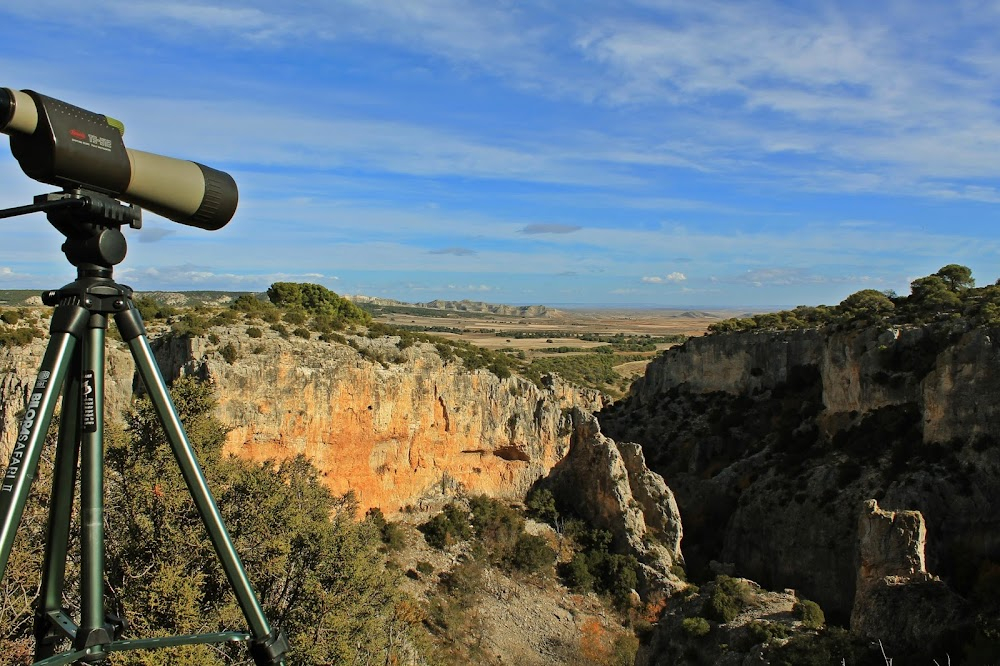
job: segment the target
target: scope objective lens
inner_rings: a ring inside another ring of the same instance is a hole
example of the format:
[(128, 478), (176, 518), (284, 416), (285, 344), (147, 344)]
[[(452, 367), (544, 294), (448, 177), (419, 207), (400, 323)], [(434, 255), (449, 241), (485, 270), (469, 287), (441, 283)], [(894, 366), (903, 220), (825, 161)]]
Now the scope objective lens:
[(14, 112), (14, 99), (7, 88), (0, 88), (0, 131), (4, 131), (12, 119)]

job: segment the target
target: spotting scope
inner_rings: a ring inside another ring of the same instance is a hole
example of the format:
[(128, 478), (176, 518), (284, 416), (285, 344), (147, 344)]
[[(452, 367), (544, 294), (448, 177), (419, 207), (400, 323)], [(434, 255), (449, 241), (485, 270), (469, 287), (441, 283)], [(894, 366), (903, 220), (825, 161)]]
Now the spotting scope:
[(123, 141), (124, 127), (119, 121), (32, 91), (0, 88), (0, 131), (10, 136), (11, 151), (26, 175), (41, 182), (69, 189), (83, 187), (125, 201), (179, 223), (208, 230), (219, 230), (233, 218), (238, 202), (238, 190), (235, 182), (229, 174), (198, 163), (126, 148)]

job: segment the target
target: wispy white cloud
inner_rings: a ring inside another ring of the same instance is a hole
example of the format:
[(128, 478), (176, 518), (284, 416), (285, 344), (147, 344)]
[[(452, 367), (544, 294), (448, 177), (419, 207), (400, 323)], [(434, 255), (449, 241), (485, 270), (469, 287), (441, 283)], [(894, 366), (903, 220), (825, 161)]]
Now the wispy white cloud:
[(653, 284), (678, 283), (685, 281), (687, 278), (683, 273), (677, 272), (673, 272), (665, 276), (648, 276), (642, 277), (642, 283)]

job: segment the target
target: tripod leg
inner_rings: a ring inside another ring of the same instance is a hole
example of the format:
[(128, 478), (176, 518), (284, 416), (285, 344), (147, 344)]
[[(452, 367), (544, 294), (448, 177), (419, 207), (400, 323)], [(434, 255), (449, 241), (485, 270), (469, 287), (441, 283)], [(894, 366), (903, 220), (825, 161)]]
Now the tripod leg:
[(251, 652), (257, 666), (270, 666), (283, 663), (283, 655), (288, 649), (287, 640), (282, 632), (272, 630), (248, 579), (246, 572), (229, 534), (184, 430), (149, 345), (141, 319), (134, 306), (115, 315), (115, 320), (123, 338), (129, 345), (142, 381), (148, 392), (188, 488), (247, 622), (252, 636)]
[(103, 424), (106, 314), (91, 314), (81, 356), (82, 409), (79, 415), (80, 420), (81, 556), (81, 621), (75, 644), (78, 650), (110, 642), (114, 638), (106, 622), (104, 606), (104, 531), (103, 527), (104, 469)]
[(0, 579), (4, 575), (17, 530), (37, 467), (42, 445), (49, 427), (57, 398), (64, 381), (78, 338), (82, 336), (89, 314), (85, 308), (73, 305), (61, 305), (55, 310), (50, 327), (50, 338), (14, 447), (9, 464), (0, 480)]
[(76, 485), (76, 469), (79, 453), (79, 420), (81, 383), (78, 370), (80, 366), (80, 352), (73, 353), (72, 369), (66, 381), (62, 405), (63, 416), (60, 422), (59, 436), (55, 456), (45, 548), (43, 571), (39, 593), (40, 606), (36, 609), (35, 628), (36, 649), (35, 656), (36, 661), (52, 656), (58, 643), (65, 638), (76, 638), (77, 628), (63, 611), (62, 604), (74, 489)]

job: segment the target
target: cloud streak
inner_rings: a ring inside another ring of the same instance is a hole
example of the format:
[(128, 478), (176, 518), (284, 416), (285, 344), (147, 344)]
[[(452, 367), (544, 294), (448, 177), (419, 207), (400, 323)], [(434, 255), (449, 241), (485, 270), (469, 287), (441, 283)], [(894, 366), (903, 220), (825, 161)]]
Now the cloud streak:
[(520, 233), (531, 235), (544, 234), (568, 234), (581, 230), (582, 226), (556, 223), (535, 223), (527, 225), (520, 230)]
[(456, 247), (450, 247), (437, 250), (432, 250), (428, 251), (429, 254), (436, 255), (470, 256), (475, 256), (477, 252), (468, 248)]

